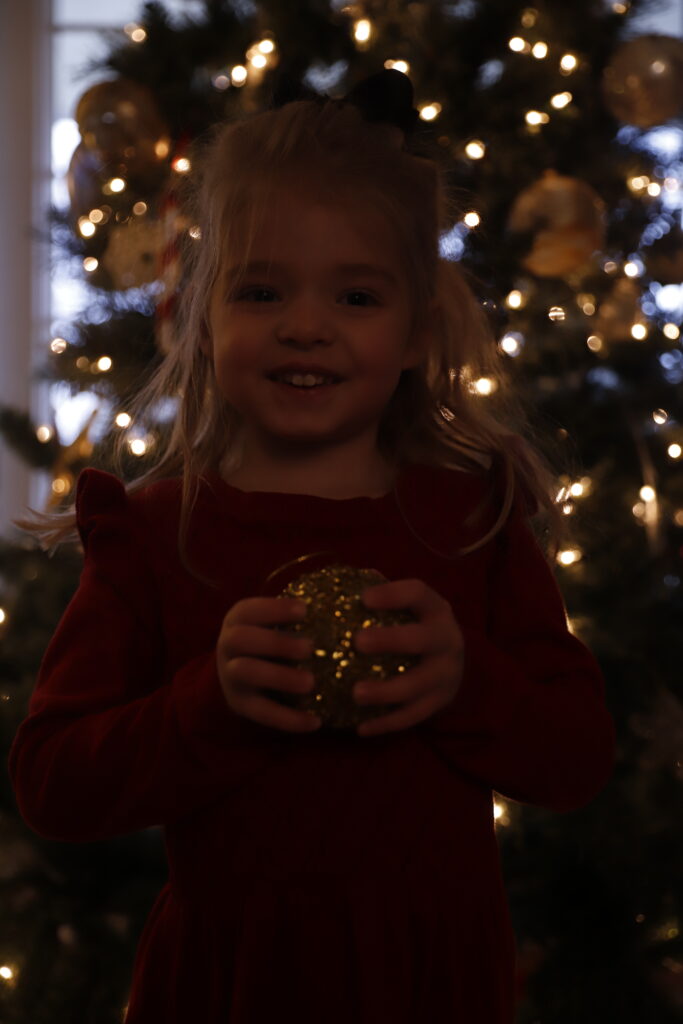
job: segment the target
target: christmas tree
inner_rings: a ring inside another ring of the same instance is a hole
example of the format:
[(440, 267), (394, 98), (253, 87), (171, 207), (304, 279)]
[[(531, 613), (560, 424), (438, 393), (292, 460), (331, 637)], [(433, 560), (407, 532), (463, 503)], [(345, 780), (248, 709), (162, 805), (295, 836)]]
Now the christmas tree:
[[(268, 107), (276, 75), (284, 74), (318, 92), (338, 96), (384, 66), (409, 75), (421, 117), (448, 161), (450, 182), (462, 199), (462, 218), (442, 239), (442, 256), (462, 262), (495, 327), (511, 378), (558, 467), (558, 500), (571, 528), (572, 543), (558, 553), (557, 573), (574, 631), (600, 660), (619, 737), (617, 768), (606, 790), (586, 808), (562, 816), (495, 797), (496, 825), (518, 948), (518, 1024), (637, 1024), (680, 1020), (683, 1007), (683, 953), (680, 930), (682, 736), (683, 352), (681, 346), (683, 40), (637, 31), (646, 0), (548, 0), (531, 7), (509, 0), (355, 2), (205, 0), (202, 13), (173, 20), (161, 4), (145, 4), (136, 23), (111, 37), (99, 84), (85, 91), (75, 112), (81, 135), (68, 172), (70, 206), (50, 211), (55, 241), (91, 290), (89, 308), (63, 337), (52, 338), (44, 378), (99, 396), (99, 432), (90, 421), (74, 444), (62, 445), (53, 424), (34, 424), (22, 410), (0, 408), (3, 437), (34, 467), (50, 476), (52, 509), (71, 502), (77, 473), (87, 465), (113, 471), (114, 440), (125, 433), (124, 473), (129, 480), (151, 467), (173, 416), (173, 407), (155, 410), (155, 429), (140, 429), (126, 409), (138, 381), (153, 372), (171, 345), (183, 246), (196, 237), (177, 200), (201, 136), (216, 120)], [(0, 1018), (8, 1023), (116, 1022), (123, 1019), (135, 945), (167, 870), (160, 829), (97, 844), (62, 844), (40, 839), (20, 819), (8, 779), (3, 775), (1, 830)], [(77, 583), (82, 558), (76, 546), (47, 553), (18, 532), (0, 542), (0, 737), (6, 753), (26, 710), (42, 654)], [(483, 378), (471, 382), (483, 403), (491, 399), (494, 382)]]

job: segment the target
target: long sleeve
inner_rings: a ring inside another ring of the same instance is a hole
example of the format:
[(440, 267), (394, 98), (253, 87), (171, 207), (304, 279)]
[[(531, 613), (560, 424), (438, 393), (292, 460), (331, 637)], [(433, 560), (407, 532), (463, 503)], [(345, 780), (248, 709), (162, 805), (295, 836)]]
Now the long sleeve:
[(158, 617), (159, 600), (154, 576), (146, 557), (147, 538), (131, 510), (123, 485), (110, 475), (87, 469), (79, 478), (77, 494), (78, 523), (86, 558), (78, 589), (65, 612), (43, 658), (27, 716), (18, 729), (9, 754), (9, 773), (21, 814), (28, 825), (44, 838), (75, 842), (97, 840), (172, 822), (213, 800), (263, 766), (269, 755), (248, 722), (230, 711), (219, 685), (213, 648), (185, 663), (169, 680), (164, 679), (165, 650)]
[(430, 744), (459, 772), (513, 800), (563, 812), (581, 807), (597, 796), (612, 775), (615, 758), (616, 738), (613, 720), (605, 704), (603, 677), (594, 656), (568, 629), (563, 600), (553, 574), (530, 529), (521, 501), (516, 502), (509, 520), (498, 539), (498, 554), (491, 578), (489, 623), (485, 630), (463, 627), (465, 650), (464, 672), (460, 689), (451, 704), (422, 727)]

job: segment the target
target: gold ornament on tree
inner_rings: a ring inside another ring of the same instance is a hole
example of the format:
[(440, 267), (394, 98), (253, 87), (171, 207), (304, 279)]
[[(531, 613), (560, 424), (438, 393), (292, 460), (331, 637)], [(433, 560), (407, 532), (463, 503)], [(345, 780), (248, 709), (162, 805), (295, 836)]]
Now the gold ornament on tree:
[[(313, 642), (313, 653), (308, 659), (295, 663), (295, 667), (313, 673), (315, 680), (314, 690), (306, 695), (269, 690), (267, 696), (288, 706), (318, 715), (325, 727), (337, 730), (352, 729), (367, 720), (388, 714), (397, 705), (361, 706), (355, 703), (352, 693), (353, 686), (362, 679), (386, 679), (406, 671), (418, 663), (419, 657), (396, 654), (369, 655), (357, 652), (353, 640), (354, 634), (365, 628), (394, 625), (418, 621), (413, 612), (407, 609), (367, 609), (360, 596), (367, 588), (389, 582), (378, 570), (335, 563), (297, 577), (279, 593), (283, 597), (300, 599), (307, 604), (306, 618), (294, 624), (279, 625), (274, 628), (309, 637)], [(274, 659), (280, 663), (292, 666), (291, 660)]]
[(605, 204), (592, 187), (578, 179), (562, 175), (549, 168), (541, 178), (519, 194), (512, 206), (508, 220), (508, 229), (515, 233), (530, 233), (534, 236), (532, 249), (522, 261), (524, 267), (539, 277), (564, 277), (575, 272), (588, 263), (596, 252), (603, 248), (605, 237)]
[(645, 129), (660, 125), (683, 112), (683, 40), (661, 34), (647, 34), (625, 42), (616, 50), (611, 62), (603, 71), (602, 90), (605, 104), (614, 117), (625, 123)]
[(168, 129), (158, 109), (154, 95), (149, 89), (132, 80), (120, 78), (98, 83), (87, 90), (77, 103), (75, 116), (85, 147), (99, 155), (102, 162), (111, 171), (117, 168), (138, 180), (148, 180), (168, 171), (166, 161), (170, 151), (170, 137)]
[(111, 225), (106, 251), (101, 259), (101, 266), (107, 272), (109, 286), (117, 291), (152, 283), (159, 278), (159, 256), (165, 244), (165, 230), (162, 222), (149, 216), (133, 216), (124, 223)]

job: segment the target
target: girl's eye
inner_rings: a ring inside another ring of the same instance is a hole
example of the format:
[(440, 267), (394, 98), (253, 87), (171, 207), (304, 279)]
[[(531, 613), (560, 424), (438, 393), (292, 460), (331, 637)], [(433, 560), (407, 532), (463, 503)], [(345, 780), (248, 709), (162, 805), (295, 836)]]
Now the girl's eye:
[[(376, 304), (376, 299), (369, 293), (362, 290), (356, 290), (351, 292), (347, 293), (347, 296), (352, 297), (356, 297), (360, 296), (362, 300), (363, 299), (369, 300), (371, 304)], [(367, 302), (362, 302), (361, 305), (367, 305)], [(353, 303), (351, 304), (355, 305), (358, 303)]]
[(255, 295), (260, 296), (273, 294), (272, 290), (266, 287), (259, 286), (247, 289), (239, 293), (237, 297), (240, 300), (249, 301), (249, 297)]

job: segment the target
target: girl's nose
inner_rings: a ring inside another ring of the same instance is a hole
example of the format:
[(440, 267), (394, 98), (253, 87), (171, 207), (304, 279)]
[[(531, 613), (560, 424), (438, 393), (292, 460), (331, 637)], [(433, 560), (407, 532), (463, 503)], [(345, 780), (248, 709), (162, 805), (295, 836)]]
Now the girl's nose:
[(289, 301), (283, 311), (276, 328), (276, 335), (280, 341), (292, 341), (304, 344), (313, 344), (320, 341), (329, 342), (332, 336), (332, 327), (329, 309), (325, 309), (322, 300), (304, 296)]

